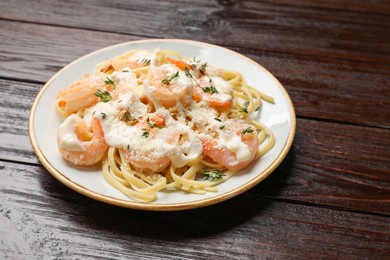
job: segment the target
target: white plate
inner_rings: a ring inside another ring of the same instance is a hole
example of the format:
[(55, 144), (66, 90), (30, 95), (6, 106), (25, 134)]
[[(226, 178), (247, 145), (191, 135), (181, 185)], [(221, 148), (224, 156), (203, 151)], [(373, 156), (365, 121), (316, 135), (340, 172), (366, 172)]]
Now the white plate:
[[(158, 39), (129, 42), (112, 46), (96, 51), (77, 60), (66, 66), (49, 80), (39, 93), (32, 107), (29, 120), (29, 133), (31, 142), (35, 152), (45, 168), (56, 178), (67, 186), (76, 191), (91, 198), (107, 203), (124, 207), (147, 210), (180, 210), (199, 207), (214, 204), (231, 198), (249, 189), (267, 177), (283, 160), (291, 146), (295, 132), (296, 122), (294, 109), (291, 101), (286, 91), (274, 76), (260, 65), (240, 54), (218, 46), (194, 41), (170, 39)], [(133, 49), (148, 49), (153, 50), (157, 48), (173, 50), (187, 57), (196, 57), (214, 66), (241, 72), (250, 85), (275, 98), (275, 104), (264, 103), (259, 120), (271, 129), (275, 136), (276, 142), (273, 148), (265, 155), (245, 169), (218, 186), (218, 192), (204, 195), (188, 194), (180, 191), (174, 192), (159, 192), (157, 201), (145, 203), (133, 200), (127, 197), (107, 183), (102, 176), (100, 169), (92, 170), (81, 170), (73, 167), (66, 163), (57, 149), (56, 132), (63, 119), (55, 111), (55, 100), (60, 90), (65, 88), (88, 73), (92, 73), (98, 63), (105, 60)]]

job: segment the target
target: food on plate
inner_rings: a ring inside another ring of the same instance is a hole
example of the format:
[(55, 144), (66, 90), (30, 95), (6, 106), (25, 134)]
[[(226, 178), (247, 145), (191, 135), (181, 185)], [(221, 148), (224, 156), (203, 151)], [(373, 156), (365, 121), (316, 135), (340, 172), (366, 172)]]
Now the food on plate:
[(179, 190), (190, 193), (203, 194), (217, 191), (217, 185), (227, 180), (237, 172), (245, 168), (271, 149), (275, 141), (272, 133), (266, 126), (255, 120), (261, 111), (261, 101), (274, 102), (273, 98), (262, 93), (247, 84), (240, 72), (215, 67), (208, 63), (195, 58), (186, 58), (173, 51), (155, 49), (157, 50), (133, 50), (100, 63), (93, 74), (88, 74), (60, 92), (56, 101), (57, 111), (65, 118), (58, 130), (58, 148), (64, 159), (74, 166), (90, 167), (101, 164), (103, 175), (106, 181), (123, 193), (132, 198), (143, 201), (155, 201), (159, 190)]

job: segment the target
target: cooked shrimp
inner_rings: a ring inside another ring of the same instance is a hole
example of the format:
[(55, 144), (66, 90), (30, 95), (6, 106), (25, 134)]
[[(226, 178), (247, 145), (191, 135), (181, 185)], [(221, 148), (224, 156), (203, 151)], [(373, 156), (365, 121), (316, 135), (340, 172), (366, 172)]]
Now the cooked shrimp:
[(188, 71), (191, 70), (191, 66), (187, 63), (183, 61), (174, 59), (169, 57), (167, 57), (167, 60), (172, 64), (173, 64), (181, 70), (184, 71), (186, 68)]
[(145, 153), (138, 151), (133, 150), (129, 151), (125, 151), (124, 155), (125, 155), (126, 160), (136, 169), (142, 172), (161, 172), (170, 166), (171, 162), (168, 156), (162, 155), (160, 155), (154, 151), (153, 151), (149, 153)]
[(148, 97), (153, 102), (156, 107), (161, 106), (168, 108), (176, 106), (179, 103), (185, 104), (189, 103), (189, 96), (193, 83), (182, 71), (177, 70), (177, 68), (171, 65), (165, 65), (158, 67), (153, 67), (147, 76), (144, 82), (143, 87), (143, 91), (144, 95)]
[[(204, 90), (200, 87), (199, 86), (195, 86), (192, 93), (192, 97), (194, 100), (199, 102), (203, 100), (204, 101), (208, 102), (209, 106), (214, 108), (220, 111), (225, 111), (229, 110), (232, 106), (233, 105), (233, 101), (231, 97), (223, 93), (213, 93), (210, 91)], [(208, 87), (203, 87), (206, 88)]]
[(203, 100), (207, 102), (210, 106), (220, 111), (226, 111), (231, 108), (233, 104), (232, 93), (232, 88), (229, 82), (228, 82), (219, 76), (208, 76), (208, 75), (199, 79), (198, 84), (193, 88), (192, 97), (195, 101), (199, 102)]
[(152, 128), (161, 127), (164, 125), (164, 118), (162, 115), (156, 114), (151, 114), (149, 115), (145, 115), (142, 120), (139, 121), (135, 126), (143, 129), (147, 129), (145, 130), (149, 131), (154, 129)]
[(148, 65), (150, 64), (140, 61), (134, 61), (129, 59), (129, 57), (125, 56), (121, 55), (123, 56), (118, 56), (112, 59), (106, 61), (99, 64), (96, 69), (96, 73), (106, 73), (110, 74), (115, 71), (120, 71), (125, 68), (134, 69), (143, 67)]
[(66, 119), (59, 129), (58, 136), (58, 146), (59, 150), (65, 159), (74, 165), (85, 166), (90, 166), (95, 164), (102, 160), (108, 148), (104, 138), (104, 133), (100, 123), (96, 118), (93, 119), (92, 124), (92, 133), (88, 131), (88, 127), (83, 119), (73, 114)]
[(106, 90), (107, 88), (104, 75), (93, 76), (87, 73), (83, 78), (76, 82), (70, 87), (61, 91), (58, 96), (56, 101), (58, 108), (64, 111), (72, 113), (90, 107), (101, 100), (95, 95), (98, 89), (102, 90)]
[[(229, 130), (236, 136), (233, 144), (230, 145), (231, 151), (228, 145), (220, 147), (217, 141), (213, 139), (203, 139), (202, 141), (204, 154), (217, 163), (225, 167), (230, 170), (238, 170), (242, 169), (252, 162), (256, 156), (257, 152), (259, 148), (259, 142), (257, 133), (256, 129), (252, 126), (245, 124), (239, 123), (235, 123), (231, 125)], [(238, 156), (239, 148), (243, 152), (240, 156), (244, 158), (243, 160), (239, 160)], [(237, 150), (235, 153), (231, 150)], [(242, 147), (243, 143), (246, 146)]]
[[(134, 167), (138, 170), (142, 172), (161, 172), (171, 165), (171, 161), (168, 156), (164, 154), (160, 154), (156, 151), (145, 152), (134, 150), (124, 150), (124, 154), (127, 161)], [(136, 124), (136, 127), (140, 127), (146, 131), (150, 132), (149, 137), (154, 141), (158, 139), (161, 139), (170, 144), (177, 142), (179, 140), (180, 134), (172, 129), (163, 128), (163, 129), (157, 128), (163, 125), (162, 117), (157, 115), (155, 116), (150, 116)]]

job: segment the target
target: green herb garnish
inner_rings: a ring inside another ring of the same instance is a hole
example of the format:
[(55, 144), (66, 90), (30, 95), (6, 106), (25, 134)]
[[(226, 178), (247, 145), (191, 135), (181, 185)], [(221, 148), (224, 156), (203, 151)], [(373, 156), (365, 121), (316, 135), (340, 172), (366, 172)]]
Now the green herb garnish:
[(252, 133), (255, 131), (250, 127), (247, 128), (243, 130), (242, 130), (241, 134), (242, 136), (247, 133)]
[(102, 117), (102, 119), (106, 119), (107, 118), (107, 114), (103, 113), (101, 113)]
[(218, 118), (214, 118), (215, 120), (220, 122), (222, 121)]
[(210, 87), (203, 87), (202, 89), (205, 93), (209, 92), (208, 93), (214, 94), (218, 93), (218, 91), (215, 87), (211, 85)]
[(189, 78), (193, 78), (192, 74), (190, 73), (187, 67), (184, 68), (185, 75)]
[(223, 125), (218, 128), (221, 130), (225, 128), (225, 125)]
[(111, 79), (108, 77), (107, 76), (104, 82), (105, 84), (115, 86), (115, 82)]
[(130, 112), (126, 111), (124, 115), (124, 119), (127, 121), (131, 120), (131, 116)]
[(102, 92), (99, 88), (95, 94), (95, 96), (99, 97), (99, 99), (100, 97), (102, 102), (106, 102), (110, 101), (111, 97), (111, 95), (108, 91), (104, 91)]
[(205, 63), (201, 65), (199, 69), (200, 73), (203, 75), (205, 75), (205, 70), (207, 66), (207, 63)]
[(148, 133), (147, 129), (141, 129), (144, 131), (142, 135), (142, 137), (148, 138), (149, 136), (149, 131)]
[(155, 123), (151, 124), (150, 121), (149, 116), (146, 121), (149, 127), (152, 128), (156, 127), (156, 124)]
[(162, 83), (166, 85), (170, 85), (171, 81), (175, 78), (179, 77), (179, 71), (178, 71), (174, 74), (173, 74), (169, 77), (167, 77), (161, 81)]
[(241, 109), (240, 108), (239, 112), (246, 113), (248, 113), (248, 107), (245, 107)]
[(220, 179), (226, 175), (222, 173), (220, 173), (220, 170), (214, 169), (212, 170), (204, 170), (200, 172), (204, 175), (204, 179), (208, 179), (208, 180), (212, 181)]
[(199, 87), (203, 89), (198, 82), (189, 71), (187, 67), (185, 67), (184, 70), (186, 76), (194, 81), (197, 85)]
[(142, 59), (141, 62), (143, 62), (145, 64), (150, 65), (151, 61), (150, 59)]

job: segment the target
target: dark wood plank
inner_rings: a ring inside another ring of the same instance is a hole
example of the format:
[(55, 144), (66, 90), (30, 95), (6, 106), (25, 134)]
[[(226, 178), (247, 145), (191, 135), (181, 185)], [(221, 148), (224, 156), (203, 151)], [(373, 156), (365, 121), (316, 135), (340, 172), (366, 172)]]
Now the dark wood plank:
[[(347, 59), (390, 63), (390, 22), (386, 14), (374, 13), (345, 11), (338, 8), (342, 4), (337, 4), (335, 9), (317, 8), (322, 6), (331, 7), (333, 3), (325, 4), (307, 4), (307, 2), (284, 5), (255, 1), (201, 1), (194, 5), (193, 1), (144, 1), (140, 0), (128, 2), (101, 1), (97, 3), (91, 0), (85, 1), (53, 1), (45, 0), (35, 1), (16, 0), (0, 2), (0, 18), (99, 30), (151, 37), (170, 38), (188, 38), (232, 46), (249, 48), (270, 51), (332, 57)], [(389, 8), (389, 4), (383, 3), (371, 8), (385, 13)], [(366, 4), (357, 4), (357, 10), (361, 10), (370, 5)], [(352, 1), (348, 4), (343, 2), (343, 6), (354, 6), (356, 1)]]
[(0, 69), (1, 67), (0, 77), (12, 78), (33, 81), (45, 82), (65, 65), (82, 56), (87, 54), (92, 51), (115, 44), (127, 41), (139, 40), (139, 37), (119, 35), (114, 33), (108, 34), (84, 30), (77, 30), (38, 25), (4, 21), (0, 19), (0, 37), (2, 40), (0, 47)]
[(238, 49), (238, 51), (246, 55), (261, 64), (272, 72), (281, 82), (288, 92), (294, 104), (298, 116), (327, 119), (332, 119), (340, 121), (380, 126), (390, 128), (390, 66), (380, 66), (376, 64), (368, 64), (323, 58), (320, 59), (307, 56), (285, 55), (263, 52), (243, 50)]
[(71, 257), (76, 258), (92, 258), (129, 259), (133, 258), (152, 259), (171, 259), (175, 258), (188, 259), (223, 259), (239, 256), (244, 259), (267, 258), (341, 258), (387, 259), (390, 249), (390, 223), (387, 217), (369, 215), (259, 199), (255, 194), (257, 190), (252, 190), (238, 197), (224, 203), (205, 208), (180, 212), (144, 212), (118, 208), (90, 200), (68, 189), (53, 178), (41, 167), (0, 162), (1, 175), (0, 190), (0, 216), (7, 219), (7, 226), (0, 225), (0, 234), (5, 232), (13, 236), (6, 237), (0, 245), (0, 255), (6, 257), (13, 252), (6, 246), (14, 244), (14, 236), (23, 239), (20, 243), (24, 254), (33, 255), (38, 259)]
[[(300, 201), (318, 204), (379, 213), (390, 215), (390, 134), (389, 130), (370, 128), (304, 120), (298, 120), (296, 138), (289, 154), (278, 170), (265, 181), (256, 187), (260, 196)], [(284, 187), (279, 190), (275, 191), (273, 187)]]
[(335, 0), (318, 1), (304, 0), (265, 0), (265, 2), (269, 2), (273, 3), (282, 4), (292, 5), (296, 7), (307, 7), (324, 8), (330, 11), (337, 10), (345, 11), (350, 12), (359, 12), (377, 14), (386, 14), (386, 15), (390, 14), (390, 5), (389, 1), (385, 0), (366, 1), (356, 0), (341, 1)]
[(3, 160), (11, 160), (32, 163), (39, 163), (38, 159), (36, 158), (29, 141), (28, 132), (28, 122), (29, 112), (34, 99), (42, 85), (34, 84), (22, 83), (0, 80), (0, 90), (6, 98), (0, 103), (0, 129), (1, 149), (0, 153)]
[[(385, 214), (390, 214), (390, 204), (388, 200), (390, 196), (389, 164), (390, 152), (390, 130), (322, 122), (299, 119), (298, 122), (296, 139), (292, 149), (286, 160), (268, 180), (256, 188), (260, 197), (268, 197), (307, 202)], [(27, 127), (28, 113), (33, 100), (41, 85), (0, 80), (0, 90), (6, 98), (0, 105), (0, 138), (4, 141), (0, 142), (0, 159), (34, 163), (38, 162), (31, 148), (27, 135)], [(283, 187), (275, 192), (272, 188), (276, 186)]]
[[(276, 53), (237, 48), (233, 49), (248, 56), (266, 67), (279, 79), (289, 92), (295, 105), (296, 111), (299, 116), (320, 118), (390, 127), (390, 79), (389, 66), (383, 65), (298, 55)], [(3, 40), (0, 46), (0, 77), (12, 78), (30, 81), (45, 82), (63, 66), (83, 55), (100, 48), (121, 42), (139, 39), (135, 37), (115, 34), (28, 24), (5, 21), (0, 21), (1, 28), (0, 35)], [(26, 44), (31, 41), (36, 44)]]

